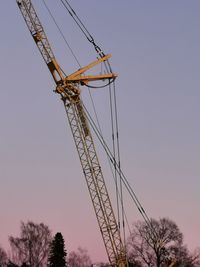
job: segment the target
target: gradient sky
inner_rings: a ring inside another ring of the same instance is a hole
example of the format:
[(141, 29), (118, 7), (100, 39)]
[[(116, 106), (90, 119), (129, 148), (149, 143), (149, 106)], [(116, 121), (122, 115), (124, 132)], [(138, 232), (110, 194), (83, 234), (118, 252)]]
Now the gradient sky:
[[(116, 83), (118, 100), (121, 156), (123, 170), (149, 216), (154, 218), (167, 217), (175, 221), (184, 235), (186, 243), (191, 250), (200, 245), (200, 214), (199, 210), (200, 196), (199, 192), (200, 186), (200, 125), (199, 121), (200, 107), (200, 52), (200, 0), (170, 0), (166, 1), (154, 0), (149, 1), (139, 0), (100, 0), (71, 0), (70, 2), (97, 42), (105, 52), (112, 53), (112, 68), (120, 75)], [(85, 247), (94, 261), (106, 260), (105, 252), (88, 193), (63, 106), (58, 96), (53, 93), (54, 83), (29, 33), (16, 4), (14, 0), (3, 0), (0, 6), (0, 30), (1, 34), (0, 53), (1, 88), (0, 93), (0, 182), (0, 244), (8, 250), (8, 235), (19, 235), (20, 221), (45, 222), (54, 234), (59, 231), (63, 233), (68, 251), (76, 250), (78, 246)], [(69, 43), (83, 66), (96, 58), (94, 51), (74, 24), (70, 16), (62, 11), (56, 0), (47, 1), (56, 14)], [(78, 66), (58, 34), (41, 1), (33, 0), (57, 57), (67, 74), (74, 72)], [(94, 90), (94, 96), (103, 129), (107, 129), (109, 115), (104, 107), (108, 97), (107, 89)], [(142, 218), (134, 206), (127, 200), (127, 212), (130, 223)], [(112, 195), (113, 188), (110, 184), (110, 175), (105, 165), (105, 177)], [(100, 157), (104, 163), (105, 156), (100, 152)]]

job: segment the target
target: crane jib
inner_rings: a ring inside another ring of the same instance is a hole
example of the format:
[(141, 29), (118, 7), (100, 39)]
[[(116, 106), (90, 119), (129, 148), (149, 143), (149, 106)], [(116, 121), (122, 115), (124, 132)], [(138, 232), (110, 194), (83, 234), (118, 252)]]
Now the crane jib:
[(92, 202), (100, 230), (109, 260), (112, 266), (123, 267), (127, 266), (126, 253), (120, 234), (119, 228), (115, 217), (107, 189), (97, 155), (90, 130), (80, 97), (80, 91), (76, 84), (81, 84), (96, 80), (115, 79), (117, 75), (112, 73), (104, 75), (88, 76), (84, 79), (83, 73), (90, 68), (106, 60), (109, 56), (102, 55), (101, 58), (76, 72), (68, 76), (65, 75), (57, 62), (48, 40), (41, 23), (32, 4), (31, 0), (16, 0), (25, 21), (34, 40), (45, 62), (49, 69), (56, 84), (56, 92), (60, 94), (63, 101), (69, 123), (77, 150)]

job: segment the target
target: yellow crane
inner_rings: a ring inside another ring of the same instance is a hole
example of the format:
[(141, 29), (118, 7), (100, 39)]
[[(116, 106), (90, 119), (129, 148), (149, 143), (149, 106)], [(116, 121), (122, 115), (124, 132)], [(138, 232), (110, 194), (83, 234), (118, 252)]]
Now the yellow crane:
[(173, 257), (171, 261), (170, 260), (169, 264), (166, 265), (166, 267), (173, 267), (176, 263), (177, 262), (176, 257)]
[(60, 67), (55, 57), (48, 40), (42, 25), (38, 17), (31, 0), (16, 0), (19, 8), (31, 34), (56, 84), (55, 92), (60, 95), (64, 105), (71, 130), (87, 184), (94, 209), (100, 230), (104, 243), (110, 264), (114, 267), (123, 267), (127, 266), (126, 251), (120, 235), (119, 227), (116, 220), (108, 193), (99, 161), (96, 152), (94, 144), (81, 98), (80, 86), (88, 83), (92, 81), (104, 80), (106, 79), (111, 80), (115, 79), (117, 75), (113, 73), (109, 73), (100, 75), (89, 75), (85, 76), (84, 73), (98, 64), (107, 61), (111, 55), (103, 55), (95, 61), (71, 74), (66, 76)]

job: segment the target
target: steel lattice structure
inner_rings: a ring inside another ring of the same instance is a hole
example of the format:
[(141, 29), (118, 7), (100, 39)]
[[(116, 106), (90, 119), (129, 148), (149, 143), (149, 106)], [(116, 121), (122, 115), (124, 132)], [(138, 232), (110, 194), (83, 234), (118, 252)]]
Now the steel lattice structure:
[(105, 246), (109, 260), (112, 266), (122, 267), (126, 267), (126, 252), (120, 236), (120, 232), (115, 217), (104, 179), (95, 148), (88, 122), (84, 111), (80, 93), (79, 85), (85, 83), (96, 80), (108, 79), (112, 79), (116, 77), (112, 72), (104, 75), (88, 76), (81, 76), (85, 71), (102, 62), (107, 60), (111, 55), (104, 56), (96, 61), (68, 76), (65, 75), (58, 64), (53, 53), (42, 25), (30, 0), (17, 0), (18, 5), (30, 32), (41, 54), (51, 73), (56, 84), (56, 92), (61, 95), (61, 99), (63, 100), (68, 119), (74, 140), (78, 153), (93, 205), (100, 230)]

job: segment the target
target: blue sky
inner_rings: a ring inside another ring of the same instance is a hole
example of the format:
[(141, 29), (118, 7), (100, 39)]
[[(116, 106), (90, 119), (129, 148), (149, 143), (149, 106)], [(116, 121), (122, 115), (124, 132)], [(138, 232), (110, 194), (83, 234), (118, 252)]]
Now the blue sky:
[[(135, 190), (149, 217), (158, 218), (166, 216), (175, 221), (185, 236), (185, 242), (191, 250), (199, 245), (199, 235), (200, 217), (199, 210), (200, 166), (199, 161), (200, 155), (199, 92), (200, 46), (200, 19), (199, 14), (200, 2), (196, 0), (151, 1), (135, 0), (118, 1), (76, 0), (70, 2), (97, 42), (106, 53), (112, 53), (112, 69), (120, 75), (116, 82), (118, 102), (121, 155), (123, 170)], [(15, 1), (2, 1), (0, 12), (0, 29), (1, 33), (0, 52), (1, 57), (0, 66), (1, 73), (0, 112), (1, 131), (0, 140), (0, 197), (1, 225), (0, 244), (8, 248), (7, 235), (18, 235), (20, 222), (30, 220), (47, 223), (54, 233), (61, 231), (65, 238), (67, 249), (74, 250), (79, 246), (86, 247), (94, 261), (106, 258), (102, 242), (72, 138), (61, 101), (53, 92), (54, 84), (48, 71), (26, 27)], [(69, 16), (63, 12), (58, 4), (50, 0), (49, 5), (54, 11), (71, 46), (83, 66), (96, 58), (93, 47), (86, 41)], [(33, 0), (58, 59), (67, 74), (74, 72), (78, 67), (72, 56), (65, 47), (52, 22), (48, 17), (41, 1)], [(104, 107), (108, 96), (106, 89), (100, 89), (93, 92), (103, 128), (106, 132), (109, 123), (107, 111)], [(130, 223), (141, 218), (134, 206), (127, 201), (127, 211)], [(105, 166), (105, 175), (112, 195), (109, 174)], [(100, 158), (104, 162), (104, 156), (100, 151)]]

